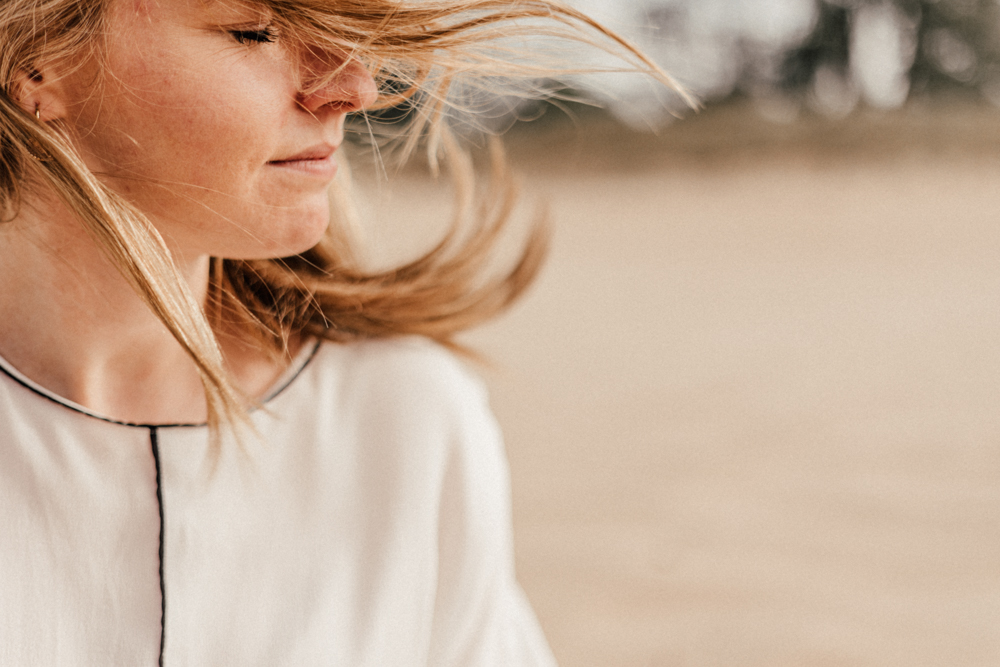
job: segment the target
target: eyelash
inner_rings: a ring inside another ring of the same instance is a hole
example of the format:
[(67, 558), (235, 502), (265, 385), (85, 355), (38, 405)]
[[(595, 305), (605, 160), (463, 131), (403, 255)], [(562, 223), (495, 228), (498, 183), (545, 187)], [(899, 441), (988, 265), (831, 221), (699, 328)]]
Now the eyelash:
[(229, 32), (232, 37), (238, 42), (243, 45), (249, 45), (275, 42), (278, 36), (274, 28), (269, 26), (261, 29), (249, 30), (245, 29), (231, 30)]

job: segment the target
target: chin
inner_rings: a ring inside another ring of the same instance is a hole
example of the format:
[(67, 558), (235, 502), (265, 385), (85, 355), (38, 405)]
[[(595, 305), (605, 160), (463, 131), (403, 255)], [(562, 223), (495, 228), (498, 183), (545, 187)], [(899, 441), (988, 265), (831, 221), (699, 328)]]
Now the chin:
[(240, 259), (272, 259), (297, 255), (314, 247), (322, 240), (330, 224), (330, 212), (325, 207), (323, 211), (310, 211), (275, 225), (275, 231), (281, 231), (280, 235), (276, 234), (269, 239), (258, 239), (264, 241), (264, 246), (256, 249), (249, 249)]

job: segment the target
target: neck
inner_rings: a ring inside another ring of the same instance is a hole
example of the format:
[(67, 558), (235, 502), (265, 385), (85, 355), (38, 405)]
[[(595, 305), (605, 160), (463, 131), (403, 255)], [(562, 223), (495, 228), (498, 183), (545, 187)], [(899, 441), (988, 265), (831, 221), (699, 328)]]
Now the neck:
[[(52, 201), (29, 200), (12, 222), (0, 224), (0, 319), (0, 354), (29, 378), (53, 392), (98, 413), (125, 421), (141, 423), (202, 422), (206, 416), (203, 388), (194, 363), (66, 207)], [(228, 335), (222, 339), (223, 353), (238, 388), (252, 399), (267, 389), (283, 367), (259, 351)], [(209, 261), (208, 256), (185, 257), (178, 265), (181, 275), (197, 298), (203, 300), (207, 290)]]

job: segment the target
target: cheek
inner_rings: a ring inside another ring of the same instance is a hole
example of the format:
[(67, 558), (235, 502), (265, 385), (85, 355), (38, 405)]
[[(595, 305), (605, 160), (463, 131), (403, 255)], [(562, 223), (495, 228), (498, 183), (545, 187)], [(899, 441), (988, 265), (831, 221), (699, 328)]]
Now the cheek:
[(153, 178), (160, 171), (165, 181), (226, 192), (239, 185), (242, 178), (266, 162), (269, 129), (266, 116), (252, 107), (250, 103), (237, 107), (231, 98), (225, 100), (214, 97), (212, 91), (198, 91), (184, 86), (174, 95), (136, 101), (132, 123), (147, 174)]
[(275, 178), (265, 165), (280, 150), (287, 150), (285, 132), (289, 93), (280, 73), (246, 59), (205, 64), (170, 61), (166, 54), (130, 54), (116, 63), (114, 75), (98, 97), (81, 90), (81, 108), (75, 119), (88, 165), (96, 172), (105, 174), (110, 184), (150, 216), (168, 241), (187, 252), (202, 252), (223, 257), (260, 258), (293, 255), (309, 249), (320, 240), (329, 223), (330, 206), (327, 193)]
[(274, 107), (264, 103), (271, 98), (263, 90), (254, 90), (253, 82), (244, 72), (213, 68), (178, 65), (163, 54), (153, 54), (141, 59), (137, 57), (117, 69), (114, 88), (103, 95), (94, 128), (95, 152), (107, 170), (124, 169), (165, 185), (169, 183), (182, 184), (235, 194), (225, 184), (238, 186), (240, 178), (269, 160), (269, 144), (273, 141), (277, 119)]

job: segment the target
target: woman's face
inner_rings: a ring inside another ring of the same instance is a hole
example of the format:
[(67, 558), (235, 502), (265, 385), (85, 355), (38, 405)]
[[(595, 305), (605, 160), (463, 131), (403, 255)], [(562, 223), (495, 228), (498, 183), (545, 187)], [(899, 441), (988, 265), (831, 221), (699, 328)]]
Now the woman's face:
[(305, 251), (319, 240), (329, 221), (328, 187), (337, 169), (333, 154), (342, 141), (345, 115), (372, 103), (377, 91), (371, 76), (357, 62), (349, 64), (329, 85), (309, 95), (302, 94), (317, 71), (331, 71), (345, 62), (343, 54), (292, 53), (263, 12), (223, 0), (109, 0), (107, 65), (99, 77), (96, 67), (85, 67), (62, 80), (66, 123), (91, 169), (148, 215), (174, 251), (188, 258), (204, 255), (246, 259), (283, 256)]

